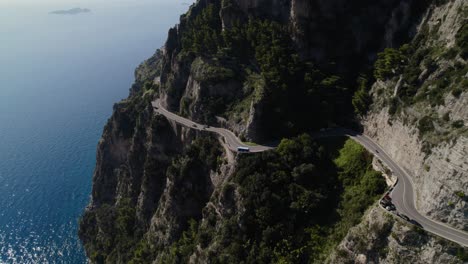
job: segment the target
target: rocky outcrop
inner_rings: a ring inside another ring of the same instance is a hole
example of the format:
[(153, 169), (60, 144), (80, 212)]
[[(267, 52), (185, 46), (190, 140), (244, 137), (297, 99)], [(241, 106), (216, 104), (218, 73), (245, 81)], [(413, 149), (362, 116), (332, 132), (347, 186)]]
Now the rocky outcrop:
[[(264, 141), (271, 130), (264, 117), (268, 112), (264, 98), (249, 99), (251, 93), (242, 92), (246, 77), (244, 71), (245, 65), (226, 59), (216, 58), (216, 61), (209, 57), (182, 50), (184, 33), (207, 6), (212, 5), (219, 7), (219, 19), (223, 30), (231, 28), (235, 24), (243, 24), (251, 17), (276, 21), (286, 25), (296, 50), (301, 56), (301, 60), (312, 60), (317, 63), (326, 65), (333, 61), (339, 73), (352, 78), (365, 68), (375, 57), (376, 52), (386, 46), (397, 46), (404, 40), (409, 38), (424, 5), (425, 1), (416, 0), (404, 1), (361, 1), (350, 3), (340, 0), (327, 1), (281, 0), (274, 1), (252, 0), (229, 0), (224, 1), (200, 0), (190, 8), (189, 12), (181, 17), (180, 24), (169, 31), (168, 40), (162, 50), (159, 93), (162, 105), (171, 111), (181, 113), (195, 120), (214, 125), (225, 126), (252, 141)], [(201, 80), (200, 76), (208, 77), (208, 80)], [(216, 67), (224, 71), (213, 71)]]
[[(294, 104), (286, 94), (277, 101), (267, 101), (264, 92), (268, 87), (266, 78), (255, 64), (247, 65), (228, 59), (222, 50), (212, 56), (183, 49), (183, 34), (194, 20), (210, 4), (216, 4), (220, 11), (215, 13), (217, 26), (225, 30), (252, 17), (277, 21), (284, 24), (300, 60), (310, 60), (327, 68), (331, 60), (345, 78), (354, 78), (374, 60), (376, 52), (387, 46), (398, 46), (426, 24), (440, 32), (436, 42), (452, 47), (460, 19), (455, 10), (467, 4), (461, 0), (450, 1), (427, 11), (421, 23), (419, 14), (427, 7), (426, 1), (410, 0), (371, 1), (315, 0), (232, 0), (228, 1), (200, 0), (181, 18), (180, 24), (170, 30), (165, 46), (136, 70), (136, 79), (128, 99), (116, 104), (98, 146), (91, 201), (80, 223), (80, 236), (92, 261), (98, 263), (125, 263), (142, 259), (163, 263), (168, 255), (177, 260), (177, 251), (189, 246), (195, 247), (189, 263), (206, 263), (231, 242), (228, 237), (248, 221), (240, 217), (246, 209), (237, 181), (228, 181), (235, 171), (241, 171), (236, 155), (222, 148), (218, 138), (177, 125), (154, 113), (150, 102), (158, 95), (164, 107), (196, 121), (228, 127), (242, 138), (256, 141), (264, 138), (266, 113), (271, 113), (269, 122), (282, 122), (274, 115), (283, 113), (274, 103)], [(373, 138), (400, 164), (413, 175), (418, 209), (436, 219), (466, 230), (466, 207), (468, 139), (462, 128), (451, 130), (452, 125), (432, 122), (438, 133), (422, 136), (417, 123), (429, 110), (440, 119), (468, 122), (468, 93), (444, 94), (444, 104), (407, 106), (397, 115), (390, 114), (386, 99), (396, 96), (405, 85), (399, 78), (375, 83), (371, 91), (374, 101), (369, 113), (362, 121), (366, 133)], [(350, 231), (331, 263), (408, 261), (433, 262), (457, 261), (451, 252), (452, 246), (406, 226), (374, 207), (359, 226)], [(215, 228), (210, 237), (221, 231), (226, 239), (222, 244), (215, 239), (208, 244), (204, 233), (198, 234), (197, 241), (191, 241), (187, 234), (191, 220), (197, 221), (200, 230)], [(320, 96), (333, 98), (336, 94), (321, 94), (313, 89), (331, 89), (338, 76), (316, 80), (309, 92), (319, 98), (313, 98), (318, 106), (329, 107)], [(435, 80), (457, 62), (466, 63), (458, 56), (454, 62), (437, 58), (439, 70), (421, 72), (420, 79)], [(372, 165), (387, 174), (388, 184), (393, 184), (396, 178), (376, 160)], [(294, 173), (315, 171), (315, 164), (298, 168)], [(299, 190), (295, 184), (284, 196), (295, 196)], [(304, 130), (316, 128), (316, 124), (305, 124)], [(212, 226), (217, 220), (230, 222)], [(284, 170), (282, 180), (291, 171)], [(349, 89), (336, 90), (345, 94)], [(270, 163), (265, 169), (275, 168)], [(269, 184), (268, 177), (262, 180)], [(279, 202), (283, 198), (274, 196)]]
[(466, 200), (457, 193), (468, 189), (468, 165), (466, 157), (468, 156), (468, 138), (463, 136), (454, 141), (442, 143), (436, 147), (432, 148), (429, 155), (423, 152), (423, 142), (419, 140), (417, 128), (403, 123), (398, 120), (391, 120), (388, 114), (388, 109), (383, 109), (379, 114), (369, 115), (365, 123), (365, 133), (377, 141), (394, 160), (410, 173), (416, 192), (416, 205), (419, 211), (434, 219), (449, 223), (457, 228), (468, 229), (466, 218), (468, 211)]
[(93, 187), (91, 201), (82, 218), (79, 234), (87, 252), (93, 262), (124, 263), (133, 257), (125, 248), (130, 245), (134, 247), (141, 240), (150, 240), (154, 247), (163, 247), (171, 244), (186, 227), (188, 220), (201, 218), (202, 207), (205, 207), (214, 189), (222, 180), (226, 171), (232, 164), (222, 161), (234, 159), (225, 155), (220, 145), (212, 135), (185, 128), (169, 121), (162, 116), (154, 114), (151, 104), (156, 86), (147, 87), (145, 83), (154, 83), (155, 71), (151, 68), (160, 63), (159, 57), (156, 61), (149, 60), (137, 69), (136, 74), (137, 79), (131, 91), (129, 98), (115, 105), (113, 114), (105, 128), (97, 149), (97, 161), (93, 179)]
[(291, 29), (291, 33), (301, 55), (305, 58), (312, 58), (318, 61), (323, 61), (332, 58), (339, 60), (343, 59), (342, 63), (352, 55), (355, 63), (358, 58), (363, 62), (373, 58), (376, 51), (384, 47), (391, 47), (399, 44), (404, 39), (408, 38), (411, 27), (415, 26), (414, 21), (421, 9), (421, 5), (424, 6), (424, 1), (359, 1), (349, 2), (340, 0), (326, 1), (317, 0), (311, 1), (304, 0), (274, 1), (250, 0), (235, 0), (239, 7), (246, 13), (261, 17), (273, 18), (284, 23), (288, 23)]
[[(242, 85), (238, 80), (234, 79), (234, 73), (230, 70), (217, 63), (198, 57), (192, 63), (189, 78), (184, 92), (182, 96), (180, 110), (182, 114), (190, 116), (192, 120), (210, 124), (216, 123), (214, 118), (208, 115), (217, 111), (217, 108), (222, 107), (229, 102), (231, 102), (237, 98), (241, 97)], [(220, 72), (215, 75), (212, 73), (217, 71)], [(219, 75), (225, 74), (224, 77)]]
[[(428, 100), (420, 100), (413, 104), (401, 104), (400, 109), (396, 114), (390, 114), (389, 109), (383, 102), (386, 96), (396, 98), (402, 86), (401, 76), (385, 82), (379, 81), (374, 84), (371, 91), (374, 101), (370, 112), (363, 121), (365, 133), (377, 141), (395, 161), (406, 169), (410, 173), (416, 194), (416, 205), (419, 211), (436, 220), (444, 222), (461, 229), (468, 230), (468, 207), (465, 194), (468, 187), (468, 135), (463, 127), (468, 118), (467, 106), (468, 95), (465, 91), (455, 97), (450, 91), (443, 94), (444, 99), (440, 105)], [(422, 32), (425, 27), (427, 32), (436, 31), (425, 45), (430, 49), (436, 47), (440, 50), (448, 50), (454, 47), (456, 33), (463, 23), (462, 11), (468, 7), (466, 1), (450, 1), (445, 4), (429, 9), (421, 23), (418, 35), (427, 34)], [(420, 77), (420, 87), (427, 86), (440, 89), (435, 82), (439, 78), (443, 78), (455, 61), (463, 65), (467, 65), (459, 56), (453, 60), (448, 60), (441, 55), (433, 59), (437, 69), (428, 75), (424, 65), (417, 66), (423, 69)], [(432, 119), (429, 131), (422, 131), (421, 120), (429, 115)], [(462, 128), (456, 128), (452, 123), (458, 120)], [(456, 87), (463, 84), (456, 82), (451, 84)]]
[(159, 248), (169, 245), (178, 238), (190, 219), (200, 219), (202, 210), (206, 205), (214, 189), (227, 170), (220, 144), (211, 135), (185, 128), (169, 122), (162, 116), (154, 115), (149, 101), (140, 103), (136, 110), (133, 102), (123, 102), (116, 105), (113, 115), (105, 129), (98, 147), (96, 168), (93, 180), (93, 190), (91, 203), (87, 208), (80, 226), (80, 237), (84, 243), (87, 251), (93, 262), (123, 263), (132, 258), (132, 253), (124, 250), (130, 241), (133, 248), (142, 239), (149, 240), (154, 247)]
[(388, 213), (375, 205), (367, 214), (363, 220), (358, 226), (351, 228), (347, 235), (330, 257), (327, 262), (333, 263), (416, 263), (420, 264), (429, 263), (464, 263), (457, 255), (461, 249), (456, 245), (433, 236), (418, 228), (410, 225)]

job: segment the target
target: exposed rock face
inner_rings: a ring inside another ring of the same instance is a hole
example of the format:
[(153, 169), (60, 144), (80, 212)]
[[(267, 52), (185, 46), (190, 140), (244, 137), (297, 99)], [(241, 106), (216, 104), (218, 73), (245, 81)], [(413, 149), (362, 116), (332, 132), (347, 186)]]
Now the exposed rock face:
[[(181, 18), (180, 25), (170, 30), (161, 58), (160, 94), (162, 105), (173, 111), (178, 112), (198, 121), (227, 127), (251, 141), (263, 141), (265, 133), (261, 124), (265, 113), (263, 98), (249, 103), (250, 107), (240, 116), (225, 117), (221, 123), (219, 119), (203, 117), (202, 113), (213, 115), (214, 110), (246, 98), (249, 94), (242, 94), (243, 77), (238, 74), (223, 76), (219, 79), (200, 80), (203, 75), (214, 67), (227, 66), (226, 70), (231, 70), (229, 65), (220, 65), (206, 58), (197, 57), (197, 55), (182, 52), (183, 32), (194, 18), (201, 13), (204, 8), (211, 4), (220, 5), (219, 17), (223, 28), (230, 28), (236, 22), (245, 23), (249, 17), (274, 20), (288, 26), (291, 38), (294, 42), (295, 48), (303, 60), (312, 60), (322, 64), (329, 64), (332, 60), (342, 74), (352, 76), (365, 68), (375, 58), (375, 54), (385, 46), (397, 46), (410, 37), (425, 1), (416, 0), (402, 1), (395, 0), (387, 1), (373, 1), (361, 0), (357, 2), (349, 2), (341, 0), (326, 1), (284, 0), (267, 1), (261, 0), (236, 0), (224, 1), (202, 0), (193, 5), (188, 13)], [(208, 105), (205, 101), (214, 93), (222, 95), (222, 103), (215, 100), (216, 105)]]
[[(340, 0), (325, 1), (319, 0), (278, 0), (274, 1), (248, 0), (234, 0), (244, 12), (262, 17), (272, 17), (284, 23), (289, 23), (292, 35), (300, 52), (304, 57), (313, 58), (319, 61), (331, 58), (338, 59), (352, 56), (356, 59), (368, 60), (367, 56), (373, 56), (377, 50), (385, 46), (390, 47), (397, 45), (404, 39), (409, 37), (408, 29), (414, 26), (412, 19), (419, 11), (417, 6), (423, 2), (417, 1), (355, 1), (351, 2)], [(339, 36), (340, 39), (328, 38), (332, 36)]]
[[(93, 181), (92, 199), (84, 215), (80, 228), (80, 236), (88, 253), (94, 253), (91, 257), (94, 262), (124, 263), (130, 257), (124, 248), (127, 239), (138, 245), (144, 234), (149, 232), (147, 239), (156, 247), (163, 247), (171, 244), (185, 228), (189, 219), (200, 219), (202, 211), (215, 187), (222, 182), (223, 176), (230, 165), (217, 164), (216, 157), (221, 161), (228, 158), (222, 153), (220, 145), (211, 135), (181, 127), (154, 113), (150, 103), (153, 98), (151, 92), (142, 90), (146, 83), (154, 83), (155, 66), (161, 61), (157, 57), (156, 61), (150, 59), (139, 67), (136, 72), (136, 81), (131, 90), (129, 98), (115, 105), (113, 114), (105, 128), (97, 149), (97, 161)], [(122, 225), (132, 232), (122, 230)], [(102, 256), (112, 256), (107, 259)]]
[(436, 147), (432, 148), (431, 154), (427, 156), (422, 150), (422, 143), (418, 138), (418, 134), (416, 128), (404, 124), (397, 120), (392, 120), (390, 126), (387, 109), (375, 115), (370, 115), (368, 120), (365, 124), (367, 134), (377, 141), (396, 162), (404, 167), (413, 177), (412, 179), (417, 193), (416, 198), (416, 205), (419, 211), (437, 220), (446, 222), (458, 228), (468, 230), (468, 224), (466, 220), (468, 212), (466, 201), (458, 196), (456, 192), (467, 190), (468, 186), (468, 162), (466, 158), (468, 155), (468, 139), (465, 137), (460, 137), (455, 141), (443, 143)]
[[(374, 104), (368, 116), (363, 121), (365, 132), (382, 146), (391, 157), (406, 169), (410, 173), (416, 192), (416, 207), (423, 213), (436, 220), (448, 223), (455, 227), (468, 230), (468, 210), (467, 201), (464, 195), (468, 189), (468, 137), (465, 131), (450, 127), (450, 123), (461, 119), (466, 124), (468, 117), (468, 111), (466, 106), (468, 98), (466, 91), (455, 97), (450, 93), (445, 93), (442, 105), (432, 105), (424, 100), (412, 105), (405, 105), (397, 115), (389, 115), (389, 109), (381, 103), (385, 96), (394, 97), (401, 86), (401, 79), (396, 78), (390, 81), (375, 83), (372, 89)], [(468, 6), (466, 1), (451, 1), (446, 4), (429, 10), (419, 26), (419, 35), (424, 27), (428, 27), (432, 30), (436, 30), (435, 39), (430, 40), (429, 47), (442, 47), (446, 49), (453, 48), (455, 35), (466, 18), (462, 16), (462, 10)], [(448, 68), (455, 61), (448, 61), (440, 56), (434, 60), (440, 68), (429, 75), (423, 71), (420, 77), (421, 86), (443, 77)], [(434, 132), (423, 137), (417, 123), (425, 116), (434, 116)], [(465, 64), (460, 58), (456, 58), (460, 63)], [(463, 85), (454, 82), (453, 86)]]
[[(216, 165), (216, 158), (223, 159), (220, 145), (207, 134), (201, 134), (171, 123), (161, 116), (155, 116), (150, 107), (137, 110), (138, 114), (132, 111), (132, 106), (125, 102), (117, 105), (113, 115), (106, 127), (98, 148), (96, 169), (94, 174), (92, 200), (84, 215), (80, 230), (80, 236), (87, 248), (88, 252), (100, 252), (97, 256), (93, 256), (93, 261), (101, 262), (99, 254), (112, 256), (105, 262), (125, 262), (130, 256), (122, 247), (125, 240), (131, 239), (135, 245), (143, 238), (143, 234), (148, 233), (145, 239), (149, 240), (154, 247), (161, 248), (169, 245), (180, 236), (181, 231), (186, 229), (188, 219), (200, 219), (202, 210), (206, 205), (215, 187), (221, 182), (228, 165)], [(132, 233), (123, 235), (118, 223), (124, 221)], [(101, 230), (102, 234), (97, 236), (97, 230)], [(112, 242), (106, 242), (109, 238)]]
[(240, 82), (234, 79), (218, 80), (214, 81), (207, 78), (209, 71), (215, 67), (221, 68), (222, 66), (206, 60), (199, 57), (192, 62), (189, 79), (188, 79), (186, 88), (182, 96), (181, 112), (189, 116), (194, 120), (204, 123), (210, 123), (210, 117), (202, 115), (210, 112), (209, 105), (206, 103), (213, 98), (221, 98), (227, 101), (231, 101), (241, 96), (240, 92), (243, 90)]
[(392, 216), (380, 208), (374, 207), (368, 213), (364, 220), (357, 226), (351, 229), (346, 237), (338, 247), (336, 251), (328, 260), (329, 263), (421, 263), (464, 263), (456, 257), (458, 247), (451, 243), (425, 233), (417, 228), (410, 226), (403, 221)]
[[(250, 89), (245, 80), (241, 80), (228, 62), (189, 52), (183, 53), (181, 34), (189, 22), (211, 3), (221, 4), (219, 18), (223, 28), (228, 29), (237, 21), (246, 21), (249, 16), (275, 20), (285, 24), (301, 59), (312, 59), (320, 63), (335, 61), (344, 73), (353, 71), (352, 75), (367, 67), (382, 47), (396, 47), (413, 35), (416, 28), (421, 32), (423, 23), (438, 30), (436, 42), (453, 47), (455, 35), (462, 22), (458, 10), (467, 4), (464, 0), (451, 1), (427, 12), (421, 23), (418, 15), (426, 6), (425, 1), (411, 0), (370, 1), (316, 0), (233, 0), (229, 1), (199, 0), (181, 20), (180, 25), (170, 30), (165, 46), (136, 70), (136, 79), (128, 99), (114, 106), (114, 112), (105, 128), (97, 150), (97, 161), (93, 182), (92, 200), (83, 217), (80, 229), (80, 237), (94, 262), (122, 263), (148, 253), (157, 264), (165, 262), (158, 254), (179, 240), (190, 219), (200, 220), (202, 226), (210, 223), (210, 217), (236, 220), (232, 226), (242, 227), (242, 197), (234, 183), (227, 182), (237, 168), (236, 155), (222, 148), (215, 137), (173, 124), (161, 116), (155, 116), (150, 103), (155, 96), (159, 96), (164, 107), (201, 123), (214, 124), (227, 127), (248, 140), (258, 141), (263, 138), (261, 125), (266, 111), (270, 111), (263, 97), (244, 91)], [(405, 84), (399, 78), (373, 84), (372, 92), (374, 102), (369, 113), (362, 122), (366, 133), (376, 140), (393, 158), (413, 175), (418, 209), (436, 219), (467, 230), (467, 199), (462, 195), (468, 188), (468, 135), (447, 130), (448, 126), (434, 125), (446, 137), (420, 138), (417, 123), (428, 108), (439, 117), (446, 116), (452, 121), (460, 120), (468, 122), (468, 93), (464, 92), (456, 96), (447, 93), (441, 106), (416, 105), (406, 107), (401, 115), (390, 115), (386, 104), (380, 99), (394, 97)], [(420, 263), (457, 261), (441, 241), (415, 231), (387, 217), (379, 208), (371, 210), (361, 225), (352, 230), (341, 244), (337, 255), (331, 257), (331, 263), (353, 262), (364, 263), (375, 262), (392, 263), (396, 261)], [(203, 249), (199, 245), (190, 259), (190, 263), (208, 263), (213, 254), (224, 245), (215, 242)], [(211, 115), (216, 107), (233, 102), (243, 103), (244, 109), (238, 113), (221, 117)], [(421, 73), (420, 79), (432, 80), (444, 75), (443, 70), (456, 63), (440, 59), (438, 71)], [(249, 73), (247, 77), (253, 79), (260, 88), (265, 88), (265, 78), (257, 73)], [(385, 168), (375, 161), (374, 167), (385, 172)], [(389, 174), (388, 183), (393, 184), (395, 177)], [(458, 55), (457, 61), (465, 63)]]

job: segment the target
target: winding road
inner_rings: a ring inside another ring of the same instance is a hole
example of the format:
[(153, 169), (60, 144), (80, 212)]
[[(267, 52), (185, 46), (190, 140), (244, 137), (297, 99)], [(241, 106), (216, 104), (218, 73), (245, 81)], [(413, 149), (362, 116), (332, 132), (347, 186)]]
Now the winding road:
[(415, 203), (413, 186), (410, 175), (406, 171), (406, 170), (396, 164), (385, 152), (381, 147), (366, 136), (345, 129), (345, 134), (359, 143), (372, 153), (390, 168), (393, 173), (398, 178), (398, 182), (390, 194), (393, 202), (398, 212), (405, 215), (420, 224), (425, 230), (434, 234), (452, 241), (468, 248), (468, 233), (451, 227), (443, 223), (437, 222), (421, 214), (416, 210)]
[(174, 121), (180, 124), (190, 128), (202, 131), (207, 131), (216, 133), (220, 135), (224, 138), (224, 142), (228, 148), (232, 151), (237, 152), (239, 147), (244, 147), (249, 148), (249, 152), (253, 152), (254, 153), (274, 149), (275, 146), (256, 145), (252, 145), (244, 143), (231, 131), (223, 128), (207, 126), (205, 125), (199, 124), (188, 119), (175, 114), (169, 111), (162, 106), (159, 99), (157, 99), (151, 103), (156, 112), (164, 116), (170, 120)]
[[(347, 129), (336, 128), (323, 131), (314, 136), (317, 137), (348, 136), (360, 144), (372, 153), (384, 163), (392, 170), (393, 174), (397, 176), (398, 182), (392, 191), (390, 195), (395, 206), (398, 212), (407, 216), (421, 225), (425, 230), (434, 234), (452, 241), (468, 248), (468, 233), (451, 227), (443, 223), (437, 222), (426, 217), (421, 214), (416, 210), (415, 203), (413, 186), (410, 175), (401, 167), (396, 164), (385, 152), (380, 146), (367, 136)], [(210, 127), (196, 123), (186, 118), (177, 115), (167, 110), (161, 106), (159, 98), (151, 103), (156, 112), (164, 116), (168, 119), (193, 129), (212, 132), (216, 133), (223, 137), (226, 145), (232, 151), (237, 152), (238, 147), (248, 147), (251, 152), (261, 152), (274, 149), (274, 146), (269, 146), (259, 145), (251, 146), (244, 143), (232, 132), (224, 128)]]

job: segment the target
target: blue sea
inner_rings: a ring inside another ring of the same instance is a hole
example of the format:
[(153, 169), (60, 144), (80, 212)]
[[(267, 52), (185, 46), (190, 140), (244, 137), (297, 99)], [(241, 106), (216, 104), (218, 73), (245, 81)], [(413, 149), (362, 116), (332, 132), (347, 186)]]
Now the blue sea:
[[(178, 0), (124, 0), (112, 1), (98, 0), (83, 2), (77, 1), (3, 0), (0, 4), (0, 263), (87, 263), (81, 243), (77, 236), (77, 222), (89, 200), (95, 161), (96, 147), (106, 120), (110, 117), (114, 103), (126, 97), (134, 79), (133, 74), (139, 63), (153, 54), (155, 50), (163, 45), (169, 28), (177, 23), (180, 15), (188, 9), (188, 4)], [(89, 8), (92, 12), (73, 15), (51, 15), (50, 11), (74, 8)]]

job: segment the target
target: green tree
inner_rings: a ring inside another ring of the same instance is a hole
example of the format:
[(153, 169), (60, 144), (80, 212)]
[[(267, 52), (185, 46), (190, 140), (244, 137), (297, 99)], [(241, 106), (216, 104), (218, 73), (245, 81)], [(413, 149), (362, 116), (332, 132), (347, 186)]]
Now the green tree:
[(366, 78), (364, 77), (359, 77), (358, 82), (358, 88), (354, 94), (352, 100), (352, 102), (355, 112), (360, 115), (364, 115), (366, 113), (371, 102), (371, 98), (369, 94), (368, 87), (368, 82)]
[(385, 48), (383, 52), (378, 53), (378, 57), (375, 63), (374, 68), (374, 75), (376, 79), (385, 80), (390, 78), (398, 74), (400, 74), (406, 61), (406, 57), (402, 53), (401, 51), (396, 49), (390, 48)]

